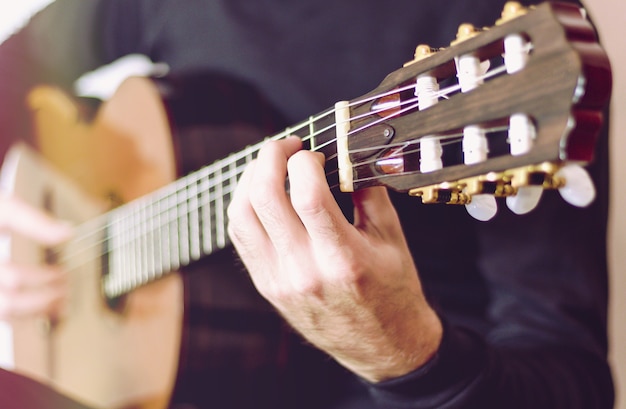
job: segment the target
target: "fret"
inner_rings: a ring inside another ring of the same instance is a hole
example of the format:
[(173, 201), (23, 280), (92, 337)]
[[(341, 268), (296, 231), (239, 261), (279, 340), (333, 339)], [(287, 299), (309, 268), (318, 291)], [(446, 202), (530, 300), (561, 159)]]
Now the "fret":
[[(224, 207), (222, 217), (224, 224), (223, 228), (226, 233), (228, 220), (227, 213), (227, 209), (232, 199), (233, 194), (238, 182), (238, 178), (244, 167), (247, 162), (245, 162), (245, 158), (240, 157), (235, 160), (231, 161), (228, 166), (228, 177), (226, 180), (224, 196)], [(223, 244), (223, 248), (230, 243), (229, 237), (225, 233), (225, 239)]]
[(139, 252), (137, 237), (138, 239), (137, 217), (135, 212), (132, 212), (128, 218), (129, 246), (129, 257), (130, 259), (129, 268), (122, 277), (122, 281), (124, 286), (124, 291), (130, 291), (133, 277), (140, 273), (140, 268), (139, 264), (140, 262), (138, 254)]
[(151, 234), (152, 256), (154, 260), (154, 266), (152, 278), (159, 278), (163, 273), (164, 268), (163, 257), (163, 253), (161, 250), (162, 235), (160, 207), (161, 200), (159, 198), (152, 202), (150, 206), (152, 210), (152, 213), (150, 227)]
[(171, 246), (170, 241), (171, 234), (170, 233), (170, 224), (168, 219), (167, 204), (168, 206), (167, 196), (165, 197), (161, 197), (158, 201), (158, 221), (157, 225), (159, 226), (160, 250), (162, 271), (167, 272), (171, 271), (172, 267), (171, 253), (170, 250)]
[(223, 188), (222, 169), (218, 169), (215, 174), (216, 190), (215, 188), (216, 195), (215, 199), (216, 203), (215, 215), (216, 221), (216, 244), (217, 248), (221, 248), (225, 247), (225, 229), (224, 222), (225, 218), (224, 215), (225, 209)]
[(130, 290), (135, 286), (136, 278), (137, 276), (141, 275), (144, 270), (144, 265), (143, 267), (145, 251), (142, 247), (142, 239), (143, 233), (142, 233), (141, 210), (140, 208), (134, 210), (133, 215), (133, 243), (134, 249), (133, 253), (135, 257), (135, 269), (132, 275), (128, 276), (128, 285)]
[(253, 160), (255, 156), (254, 153), (256, 153), (256, 151), (248, 150), (246, 153), (244, 160), (244, 165), (245, 165), (249, 164)]
[(141, 280), (142, 285), (155, 279), (156, 269), (156, 264), (154, 246), (153, 221), (154, 215), (152, 211), (154, 202), (150, 201), (143, 207), (142, 221), (145, 233), (144, 238), (146, 253), (145, 259), (146, 261), (146, 269), (142, 271)]
[(105, 223), (105, 228), (104, 251), (108, 256), (100, 263), (103, 267), (104, 281), (104, 290), (105, 294), (112, 294), (115, 283), (115, 276), (112, 275), (112, 271), (119, 271), (120, 263), (119, 258), (121, 254), (119, 251), (115, 252), (115, 233), (115, 228), (112, 223), (108, 222), (109, 218), (107, 218), (107, 223)]
[(324, 153), (327, 159), (336, 155), (336, 147), (334, 143), (336, 137), (335, 126), (334, 109), (330, 109), (314, 117), (314, 122), (311, 126), (315, 129), (314, 137), (315, 149), (316, 151)]
[(118, 243), (117, 247), (121, 253), (121, 264), (118, 270), (113, 272), (116, 278), (118, 294), (121, 294), (124, 290), (124, 275), (128, 270), (129, 266), (131, 265), (129, 243), (128, 216), (125, 216), (118, 218), (117, 223), (119, 226), (120, 232), (118, 236)]
[(119, 258), (120, 261), (119, 268), (110, 272), (111, 276), (114, 277), (115, 282), (116, 294), (121, 294), (124, 290), (123, 276), (130, 266), (129, 257), (130, 252), (128, 248), (128, 229), (126, 221), (128, 216), (120, 217), (120, 214), (116, 212), (114, 216), (118, 216), (112, 224), (118, 226), (119, 233), (112, 236), (116, 239), (115, 244), (110, 251), (120, 253)]
[(134, 212), (135, 220), (134, 228), (135, 234), (134, 241), (135, 245), (136, 267), (135, 273), (129, 276), (129, 283), (128, 281), (129, 290), (131, 290), (137, 286), (141, 276), (145, 271), (147, 262), (146, 261), (147, 257), (144, 242), (145, 235), (142, 214), (142, 209), (141, 207)]
[(134, 269), (133, 274), (129, 275), (127, 284), (129, 291), (134, 287), (137, 280), (136, 278), (142, 273), (143, 269), (143, 256), (145, 252), (142, 249), (142, 244), (141, 237), (142, 239), (141, 224), (141, 217), (140, 213), (135, 210), (133, 213), (133, 243), (134, 249), (133, 253), (135, 261), (135, 265)]
[(149, 227), (150, 237), (149, 241), (150, 245), (151, 253), (150, 257), (152, 261), (152, 267), (150, 271), (150, 275), (148, 277), (148, 281), (150, 281), (160, 277), (162, 273), (162, 267), (161, 254), (159, 245), (160, 241), (158, 225), (159, 220), (158, 207), (159, 199), (155, 201), (151, 201), (149, 208)]
[(290, 136), (295, 136), (299, 137), (302, 141), (303, 145), (303, 149), (309, 150), (310, 139), (309, 126), (308, 121), (304, 121), (291, 128), (287, 128), (285, 131), (278, 135), (283, 138)]
[(105, 286), (105, 293), (109, 296), (120, 292), (121, 288), (119, 277), (119, 274), (122, 270), (124, 265), (123, 260), (124, 252), (121, 246), (122, 244), (120, 240), (123, 233), (123, 229), (119, 220), (108, 218), (108, 222), (106, 228), (107, 239), (105, 240), (106, 244), (106, 250), (109, 255), (108, 260), (106, 263), (108, 267)]
[(135, 287), (143, 280), (142, 278), (150, 271), (150, 260), (149, 241), (147, 223), (147, 210), (146, 206), (140, 206), (138, 211), (139, 223), (139, 248), (141, 249), (139, 258), (140, 262), (139, 274), (132, 278), (132, 286)]
[(137, 270), (136, 265), (137, 252), (136, 247), (136, 236), (133, 213), (128, 214), (125, 219), (127, 239), (127, 251), (129, 262), (128, 267), (123, 270), (120, 278), (120, 279), (124, 293), (129, 290), (130, 277), (135, 274)]
[(200, 234), (199, 198), (197, 179), (194, 177), (187, 190), (189, 197), (189, 222), (190, 256), (191, 260), (197, 260), (201, 257)]
[(182, 266), (189, 264), (190, 260), (189, 235), (189, 204), (187, 198), (186, 188), (177, 192), (178, 212), (179, 238), (180, 258), (180, 262)]
[(117, 238), (117, 244), (114, 249), (120, 251), (120, 263), (119, 268), (111, 273), (115, 278), (116, 286), (117, 289), (116, 294), (121, 294), (124, 290), (123, 276), (130, 265), (130, 252), (128, 247), (129, 245), (129, 233), (128, 229), (127, 216), (118, 217), (115, 224), (119, 226), (119, 232), (113, 237)]
[(210, 173), (202, 177), (200, 190), (201, 198), (200, 202), (202, 210), (202, 246), (204, 254), (211, 254), (213, 251), (213, 236), (212, 232), (213, 228), (212, 218), (211, 191), (210, 184), (212, 179)]
[(108, 262), (111, 269), (109, 272), (109, 278), (112, 282), (111, 287), (113, 291), (113, 294), (120, 294), (122, 290), (121, 274), (128, 264), (127, 263), (127, 252), (123, 245), (123, 241), (125, 237), (125, 230), (124, 225), (119, 217), (113, 217), (118, 215), (117, 211), (110, 216), (109, 230), (107, 233), (111, 236), (110, 243), (109, 254), (112, 256), (117, 254), (117, 258), (118, 262)]
[(148, 239), (150, 255), (149, 253), (150, 266), (148, 273), (145, 279), (148, 282), (160, 277), (162, 270), (162, 265), (160, 257), (159, 240), (158, 218), (159, 218), (158, 211), (158, 199), (150, 201), (147, 212), (148, 214)]
[(217, 241), (217, 218), (216, 214), (217, 210), (217, 204), (216, 200), (217, 194), (217, 185), (214, 183), (217, 177), (215, 171), (211, 174), (211, 180), (209, 189), (208, 200), (211, 207), (210, 219), (211, 221), (210, 226), (212, 251), (216, 251)]
[(285, 137), (289, 135), (295, 135), (301, 138), (303, 142), (303, 149), (314, 151), (322, 151), (327, 155), (336, 153), (331, 142), (333, 142), (335, 137), (335, 124), (333, 115), (334, 110), (330, 109), (315, 116), (311, 116), (308, 120), (304, 121), (297, 125), (276, 136)]
[(169, 230), (169, 251), (171, 255), (171, 264), (170, 266), (172, 270), (176, 270), (180, 267), (181, 261), (178, 243), (179, 243), (179, 231), (177, 213), (177, 197), (176, 192), (172, 192), (167, 198), (168, 206), (167, 215)]
[(312, 151), (316, 151), (316, 142), (315, 125), (315, 121), (313, 116), (311, 116), (308, 121), (309, 125), (308, 129), (309, 135), (309, 140), (310, 150)]

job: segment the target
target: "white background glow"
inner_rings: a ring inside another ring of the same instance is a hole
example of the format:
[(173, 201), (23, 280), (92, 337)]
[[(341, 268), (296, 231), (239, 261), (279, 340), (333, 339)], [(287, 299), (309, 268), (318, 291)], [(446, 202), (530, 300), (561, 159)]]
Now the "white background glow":
[(33, 13), (41, 9), (55, 0), (0, 0), (0, 42), (4, 41), (9, 36), (15, 31), (25, 24)]

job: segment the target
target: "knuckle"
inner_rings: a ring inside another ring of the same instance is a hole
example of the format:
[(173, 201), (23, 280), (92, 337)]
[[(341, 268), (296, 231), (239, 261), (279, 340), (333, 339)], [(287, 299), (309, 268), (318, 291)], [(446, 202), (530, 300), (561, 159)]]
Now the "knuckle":
[(299, 214), (309, 216), (314, 216), (323, 213), (325, 210), (323, 206), (323, 202), (320, 197), (308, 191), (306, 192), (299, 191), (295, 192), (292, 192), (291, 200), (294, 208)]
[(280, 142), (276, 140), (267, 140), (258, 152), (257, 159), (261, 161), (268, 160), (272, 160), (276, 157), (280, 155)]
[(313, 297), (314, 298), (321, 298), (324, 292), (324, 284), (320, 280), (308, 278), (310, 279), (302, 279), (296, 280), (292, 283), (291, 296), (292, 297), (300, 299)]
[(262, 285), (257, 288), (261, 294), (273, 303), (279, 306), (285, 306), (302, 305), (303, 301), (315, 297), (320, 297), (323, 292), (324, 284), (318, 279), (309, 277), (297, 276), (285, 281), (271, 280), (265, 281)]
[(241, 224), (240, 220), (242, 216), (241, 215), (242, 213), (240, 209), (235, 203), (231, 203), (227, 208), (227, 213), (226, 211), (227, 216), (228, 230), (236, 231), (237, 226)]
[(369, 268), (362, 259), (351, 258), (343, 261), (343, 266), (334, 270), (332, 275), (328, 279), (332, 281), (333, 285), (344, 288), (350, 288), (357, 289), (363, 287), (367, 282), (369, 275)]
[(294, 300), (299, 299), (299, 300), (312, 297), (317, 298), (321, 297), (324, 293), (325, 286), (327, 285), (326, 277), (319, 272), (315, 267), (302, 269), (303, 259), (299, 257), (293, 257), (286, 269), (284, 270), (288, 272), (289, 281), (285, 286), (285, 293), (283, 297)]
[(267, 300), (272, 304), (280, 308), (282, 306), (286, 305), (286, 301), (289, 298), (285, 289), (282, 285), (276, 282), (268, 280), (262, 280), (256, 279), (254, 281), (256, 289), (261, 296)]
[(252, 244), (252, 240), (249, 233), (247, 231), (241, 224), (237, 224), (236, 221), (230, 221), (227, 226), (227, 231), (229, 236), (235, 245), (241, 248), (237, 249), (248, 247)]
[[(276, 179), (272, 177), (266, 177), (262, 174), (259, 174), (253, 181), (250, 188), (249, 202), (255, 210), (260, 211), (270, 209), (276, 206), (276, 198), (277, 198), (285, 194), (286, 190), (283, 177)], [(279, 182), (279, 180), (284, 182)]]
[(251, 189), (252, 193), (250, 197), (250, 203), (257, 213), (260, 212), (262, 213), (271, 211), (274, 206), (274, 202), (271, 195), (267, 192), (270, 192), (272, 187), (271, 184), (264, 181), (260, 181)]

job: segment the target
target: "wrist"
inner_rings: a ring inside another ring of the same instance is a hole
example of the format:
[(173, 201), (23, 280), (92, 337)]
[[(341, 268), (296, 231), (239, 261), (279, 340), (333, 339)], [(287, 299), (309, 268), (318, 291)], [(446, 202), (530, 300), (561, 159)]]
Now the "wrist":
[(420, 314), (421, 318), (400, 326), (401, 331), (390, 331), (391, 336), (385, 340), (385, 345), (378, 349), (365, 359), (357, 362), (348, 360), (337, 359), (340, 363), (365, 380), (371, 383), (376, 383), (400, 377), (416, 370), (431, 360), (436, 354), (440, 346), (443, 334), (442, 322), (434, 311), (429, 307)]

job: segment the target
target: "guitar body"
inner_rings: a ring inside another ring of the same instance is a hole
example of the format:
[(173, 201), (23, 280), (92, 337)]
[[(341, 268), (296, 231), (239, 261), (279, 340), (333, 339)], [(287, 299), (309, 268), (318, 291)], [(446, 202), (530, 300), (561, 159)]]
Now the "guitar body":
[[(60, 256), (70, 259), (70, 299), (64, 314), (54, 322), (41, 318), (5, 323), (2, 333), (2, 366), (33, 378), (82, 403), (95, 408), (162, 408), (167, 407), (176, 376), (180, 345), (183, 305), (182, 281), (178, 274), (170, 274), (125, 296), (117, 308), (109, 308), (101, 291), (100, 236), (93, 236), (93, 245), (74, 252), (70, 245)], [(77, 224), (92, 219), (120, 201), (127, 201), (143, 195), (175, 179), (174, 157), (166, 114), (155, 86), (148, 79), (133, 79), (123, 85), (112, 100), (101, 107), (93, 121), (83, 121), (76, 105), (57, 89), (41, 87), (32, 93), (30, 103), (34, 111), (40, 150), (53, 168), (22, 146), (15, 149), (9, 154), (2, 172), (2, 187), (34, 205)], [(17, 262), (30, 263), (44, 262), (42, 249), (19, 237), (11, 237), (6, 243), (7, 255)]]

